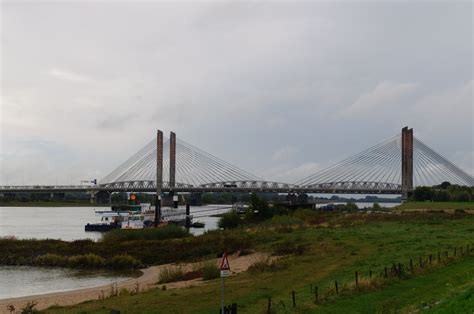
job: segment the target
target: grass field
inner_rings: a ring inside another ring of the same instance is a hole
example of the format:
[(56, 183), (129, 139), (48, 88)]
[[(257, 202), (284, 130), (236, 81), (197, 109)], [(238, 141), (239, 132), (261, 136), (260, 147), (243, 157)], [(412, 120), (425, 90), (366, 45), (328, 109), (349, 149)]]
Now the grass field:
[[(247, 230), (242, 229), (241, 233), (258, 233), (262, 237), (254, 249), (261, 251), (275, 251), (275, 247), (293, 247), (298, 244), (306, 247), (305, 251), (282, 257), (278, 262), (280, 267), (265, 271), (244, 273), (226, 278), (226, 304), (236, 302), (240, 313), (267, 313), (268, 297), (272, 297), (272, 311), (276, 313), (342, 313), (411, 312), (425, 309), (440, 313), (452, 313), (451, 309), (459, 309), (459, 313), (472, 313), (464, 310), (473, 308), (474, 266), (474, 252), (460, 257), (462, 245), (465, 254), (467, 245), (474, 248), (474, 216), (465, 214), (428, 213), (406, 214), (348, 214), (336, 213), (326, 215), (324, 219), (307, 217), (305, 226), (280, 228), (270, 223)], [(123, 313), (218, 313), (220, 297), (220, 280), (216, 278), (199, 287), (170, 290), (155, 289), (132, 296), (127, 295), (114, 297), (101, 301), (88, 302), (72, 307), (48, 309), (46, 313), (110, 313), (111, 309), (119, 310)], [(403, 275), (384, 278), (384, 266), (390, 268), (401, 263), (404, 270)], [(353, 290), (355, 271), (359, 274), (360, 290)], [(317, 284), (320, 300), (319, 304), (314, 303), (314, 288)], [(414, 261), (414, 275), (408, 270), (410, 258)], [(334, 289), (334, 280), (338, 281), (340, 294), (336, 295)], [(291, 291), (295, 291), (296, 307), (292, 306)], [(434, 256), (432, 266), (428, 267), (430, 253)], [(425, 268), (420, 269), (418, 264), (421, 257)], [(373, 271), (373, 279), (369, 281), (369, 272)], [(440, 251), (441, 263), (436, 260)], [(456, 247), (457, 257), (453, 256)], [(447, 251), (449, 258), (444, 257)]]

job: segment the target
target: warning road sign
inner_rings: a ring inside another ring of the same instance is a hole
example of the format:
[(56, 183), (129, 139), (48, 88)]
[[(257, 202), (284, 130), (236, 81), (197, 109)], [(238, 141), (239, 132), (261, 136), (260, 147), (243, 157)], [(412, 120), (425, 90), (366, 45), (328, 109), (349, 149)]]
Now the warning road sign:
[(230, 275), (230, 265), (227, 257), (225, 253), (224, 253), (221, 261), (220, 268), (221, 273), (221, 277), (226, 277)]

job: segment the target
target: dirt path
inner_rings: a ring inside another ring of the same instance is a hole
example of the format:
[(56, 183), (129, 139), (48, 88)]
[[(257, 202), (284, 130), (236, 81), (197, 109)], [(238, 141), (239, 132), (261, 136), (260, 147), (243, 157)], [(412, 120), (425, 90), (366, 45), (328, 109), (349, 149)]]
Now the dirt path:
[[(5, 299), (0, 299), (0, 313), (10, 313), (7, 309), (7, 305), (12, 305), (17, 309), (15, 313), (19, 313), (22, 307), (28, 302), (34, 301), (37, 302), (36, 308), (41, 310), (53, 306), (65, 306), (77, 304), (89, 300), (97, 300), (103, 297), (107, 297), (111, 295), (112, 291), (111, 285), (102, 286), (75, 290), (22, 297)], [(156, 284), (161, 270), (168, 267), (182, 267), (183, 271), (192, 271), (199, 263), (183, 263), (181, 264), (169, 264), (154, 266), (141, 270), (143, 274), (140, 277), (127, 280), (117, 284), (117, 290), (119, 291), (124, 288), (130, 291), (136, 291), (138, 285), (139, 291), (144, 291), (152, 288), (162, 286)], [(242, 256), (233, 255), (229, 256), (232, 274), (239, 273), (245, 271), (255, 262), (268, 257), (268, 253), (255, 253)], [(202, 279), (192, 279), (194, 280), (183, 281), (166, 284), (167, 289), (174, 289), (203, 284)], [(214, 259), (217, 266), (221, 259)]]

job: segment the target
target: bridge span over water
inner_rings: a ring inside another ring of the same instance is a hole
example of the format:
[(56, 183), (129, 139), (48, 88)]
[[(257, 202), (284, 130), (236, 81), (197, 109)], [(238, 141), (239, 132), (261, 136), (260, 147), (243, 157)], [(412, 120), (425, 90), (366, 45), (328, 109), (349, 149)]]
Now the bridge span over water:
[(250, 173), (188, 143), (177, 139), (175, 133), (171, 132), (169, 138), (165, 139), (159, 129), (156, 138), (150, 142), (94, 185), (56, 185), (0, 186), (0, 193), (36, 192), (40, 193), (83, 192), (95, 193), (100, 192), (150, 192), (159, 195), (163, 193), (245, 192), (308, 193), (383, 194), (400, 194), (404, 197), (417, 186), (431, 186), (440, 184), (445, 181), (461, 185), (474, 186), (474, 181), (472, 177), (415, 137), (412, 130), (405, 127), (401, 133), (327, 168), (314, 173), (293, 183), (267, 181)]

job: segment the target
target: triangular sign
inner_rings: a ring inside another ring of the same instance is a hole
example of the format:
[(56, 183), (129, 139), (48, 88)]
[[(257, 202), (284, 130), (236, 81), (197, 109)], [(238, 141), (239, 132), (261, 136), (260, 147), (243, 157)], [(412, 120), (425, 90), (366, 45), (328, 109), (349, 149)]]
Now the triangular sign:
[(220, 266), (220, 270), (230, 270), (230, 267), (229, 262), (225, 253), (224, 253), (222, 258)]

